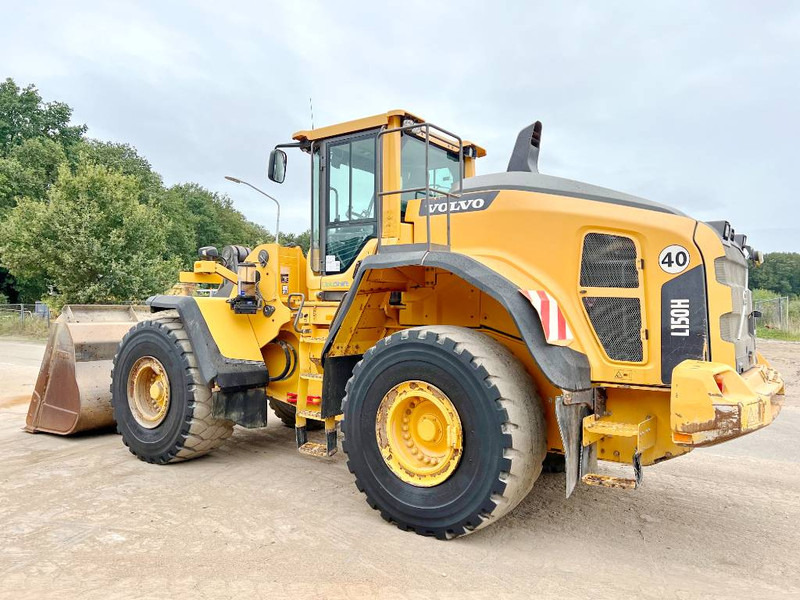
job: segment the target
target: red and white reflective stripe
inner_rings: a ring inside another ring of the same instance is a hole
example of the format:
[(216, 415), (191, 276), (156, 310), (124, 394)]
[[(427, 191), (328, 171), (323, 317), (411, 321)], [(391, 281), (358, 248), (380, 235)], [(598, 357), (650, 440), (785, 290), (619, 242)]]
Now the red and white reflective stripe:
[(550, 294), (543, 290), (519, 290), (529, 300), (536, 310), (539, 315), (547, 342), (551, 344), (569, 342), (573, 341), (573, 335), (566, 321), (565, 317), (556, 300)]

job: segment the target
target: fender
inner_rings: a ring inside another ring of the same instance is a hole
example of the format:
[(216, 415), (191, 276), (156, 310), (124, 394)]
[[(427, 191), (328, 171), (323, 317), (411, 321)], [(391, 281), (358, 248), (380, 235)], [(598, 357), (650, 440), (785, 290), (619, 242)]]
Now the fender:
[[(496, 300), (506, 309), (516, 325), (531, 355), (547, 380), (560, 389), (570, 391), (583, 391), (591, 388), (589, 359), (584, 354), (567, 347), (548, 344), (539, 318), (531, 304), (519, 291), (519, 287), (509, 280), (476, 260), (465, 255), (451, 252), (403, 251), (388, 251), (384, 249), (383, 253), (369, 256), (363, 260), (355, 275), (353, 284), (343, 300), (331, 325), (330, 333), (322, 351), (323, 365), (357, 293), (365, 274), (372, 269), (384, 269), (405, 266), (421, 266), (441, 268), (460, 277)], [(331, 404), (338, 404), (342, 399), (330, 398)]]
[(206, 384), (214, 383), (224, 390), (231, 390), (264, 387), (269, 383), (269, 373), (263, 361), (257, 361), (234, 359), (222, 355), (197, 304), (195, 298), (186, 296), (175, 296), (159, 295), (148, 298), (147, 303), (153, 313), (165, 310), (177, 310), (183, 322), (198, 363), (200, 374)]

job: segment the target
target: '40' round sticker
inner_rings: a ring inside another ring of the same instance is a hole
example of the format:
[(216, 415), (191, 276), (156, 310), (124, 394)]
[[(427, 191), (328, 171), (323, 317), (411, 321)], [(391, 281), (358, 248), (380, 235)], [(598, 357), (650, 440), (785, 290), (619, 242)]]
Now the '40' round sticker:
[(662, 250), (659, 256), (659, 264), (662, 270), (671, 274), (676, 274), (682, 272), (689, 266), (690, 260), (690, 256), (688, 250), (682, 246), (678, 245), (670, 245)]

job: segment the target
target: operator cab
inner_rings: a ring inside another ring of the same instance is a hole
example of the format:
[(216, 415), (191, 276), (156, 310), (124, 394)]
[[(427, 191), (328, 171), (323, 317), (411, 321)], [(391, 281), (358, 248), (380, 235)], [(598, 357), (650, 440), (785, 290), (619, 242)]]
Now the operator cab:
[(295, 143), (278, 145), (270, 154), (268, 175), (273, 182), (282, 183), (286, 172), (286, 155), (281, 148), (296, 147), (311, 155), (311, 193), (312, 211), (311, 244), (308, 259), (314, 274), (331, 275), (347, 272), (370, 240), (377, 239), (379, 244), (397, 244), (404, 238), (403, 227), (406, 209), (410, 200), (442, 197), (461, 190), (463, 178), (475, 175), (474, 159), (485, 155), (485, 150), (407, 112), (398, 110), (328, 127), (298, 132), (293, 135)]

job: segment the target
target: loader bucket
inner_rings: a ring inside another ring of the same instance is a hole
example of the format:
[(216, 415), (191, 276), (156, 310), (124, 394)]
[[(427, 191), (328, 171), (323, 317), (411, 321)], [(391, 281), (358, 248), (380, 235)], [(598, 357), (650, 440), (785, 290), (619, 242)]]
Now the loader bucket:
[(52, 326), (26, 419), (26, 430), (30, 432), (38, 431), (66, 435), (113, 425), (110, 386), (113, 359), (122, 338), (129, 329), (148, 314), (146, 307), (110, 305), (73, 305), (64, 307), (61, 314)]

